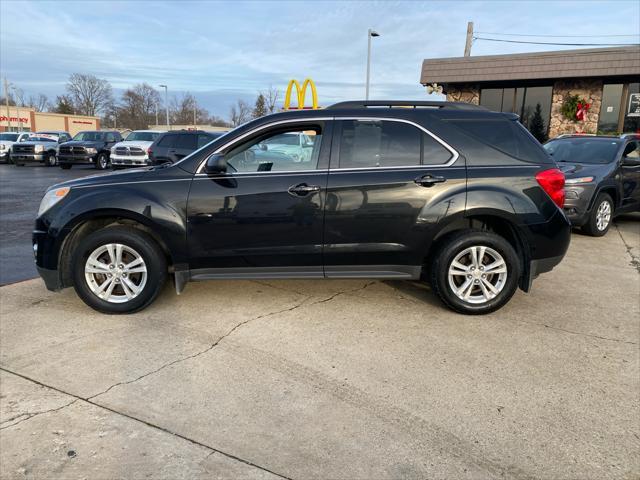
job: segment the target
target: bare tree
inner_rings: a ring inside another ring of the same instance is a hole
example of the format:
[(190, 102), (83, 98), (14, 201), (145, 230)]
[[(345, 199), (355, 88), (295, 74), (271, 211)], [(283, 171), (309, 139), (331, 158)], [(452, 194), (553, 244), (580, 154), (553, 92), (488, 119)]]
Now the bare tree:
[(230, 113), (230, 119), (232, 127), (236, 127), (245, 123), (252, 119), (253, 110), (248, 103), (243, 100), (238, 99), (236, 105), (231, 106)]
[(279, 91), (271, 85), (270, 85), (269, 89), (263, 92), (258, 93), (263, 96), (265, 100), (265, 104), (266, 110), (269, 114), (276, 112), (276, 106), (279, 96)]
[(35, 111), (40, 112), (49, 111), (51, 108), (51, 104), (47, 96), (41, 93), (36, 97), (30, 95), (27, 102), (27, 106), (34, 109)]
[(25, 107), (24, 95), (24, 91), (20, 88), (14, 87), (13, 89), (16, 101), (16, 105), (18, 106)]
[(123, 92), (119, 106), (113, 111), (106, 112), (110, 118), (117, 116), (117, 122), (119, 126), (134, 129), (146, 129), (150, 125), (155, 123), (155, 118), (156, 106), (160, 101), (160, 95), (155, 89), (146, 83), (142, 83), (134, 86)]
[(69, 78), (66, 88), (80, 114), (93, 116), (105, 110), (113, 103), (112, 90), (111, 86), (108, 81), (89, 75), (74, 73)]

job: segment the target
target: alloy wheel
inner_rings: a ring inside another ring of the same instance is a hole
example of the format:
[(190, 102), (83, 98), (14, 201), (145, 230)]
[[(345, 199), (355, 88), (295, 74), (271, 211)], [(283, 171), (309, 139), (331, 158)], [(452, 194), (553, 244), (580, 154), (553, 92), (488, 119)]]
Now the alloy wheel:
[(507, 280), (508, 270), (505, 260), (495, 249), (479, 245), (466, 248), (456, 255), (450, 264), (448, 270), (448, 283), (454, 294), (462, 301), (473, 304), (483, 304), (497, 297), (504, 288)]
[(84, 266), (85, 279), (92, 293), (101, 299), (111, 303), (125, 303), (137, 297), (143, 290), (146, 284), (148, 276), (145, 262), (141, 255), (133, 249), (125, 245), (116, 243), (110, 243), (96, 248), (89, 256)]
[(611, 204), (607, 200), (603, 200), (598, 207), (596, 214), (596, 225), (599, 231), (604, 231), (608, 226), (611, 219)]

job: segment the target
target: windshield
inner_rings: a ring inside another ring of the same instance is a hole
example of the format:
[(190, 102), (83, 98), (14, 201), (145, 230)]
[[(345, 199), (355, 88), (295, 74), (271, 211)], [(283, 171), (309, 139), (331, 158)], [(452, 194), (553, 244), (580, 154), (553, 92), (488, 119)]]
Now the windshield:
[(28, 142), (56, 142), (57, 140), (53, 138), (48, 137), (34, 136), (30, 136), (25, 140)]
[(154, 132), (134, 131), (129, 134), (124, 141), (145, 141), (152, 142), (156, 140), (160, 134), (159, 132)]
[(277, 135), (271, 138), (267, 139), (262, 143), (269, 145), (290, 145), (299, 146), (299, 135), (296, 134), (290, 135)]
[(88, 131), (90, 132), (81, 132), (76, 135), (73, 139), (75, 141), (102, 141), (104, 137), (104, 133), (100, 132), (92, 132)]
[(0, 133), (0, 141), (17, 141), (18, 137), (19, 134), (15, 133)]
[(566, 162), (586, 164), (606, 164), (614, 161), (617, 152), (622, 142), (616, 139), (580, 138), (566, 138), (550, 141), (544, 145), (545, 150), (549, 153), (556, 162)]

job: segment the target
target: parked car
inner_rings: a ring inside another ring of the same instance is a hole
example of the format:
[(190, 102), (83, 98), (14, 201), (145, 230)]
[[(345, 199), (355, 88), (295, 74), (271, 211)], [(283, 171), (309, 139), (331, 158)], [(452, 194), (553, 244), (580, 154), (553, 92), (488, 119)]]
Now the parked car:
[(227, 132), (209, 132), (198, 130), (180, 130), (166, 132), (157, 138), (149, 149), (149, 156), (150, 160), (153, 164), (174, 163), (221, 136)]
[(619, 137), (603, 136), (566, 135), (548, 142), (543, 146), (557, 163), (566, 176), (566, 198), (564, 210), (574, 226), (579, 227), (586, 233), (593, 236), (604, 236), (609, 229), (613, 218), (620, 213), (640, 211), (640, 134), (627, 134)]
[(82, 131), (75, 135), (72, 140), (60, 145), (58, 152), (58, 162), (61, 168), (68, 169), (77, 164), (90, 164), (94, 165), (96, 169), (105, 169), (109, 166), (109, 162), (111, 147), (122, 140), (121, 134), (117, 131)]
[(165, 132), (150, 130), (138, 130), (130, 132), (124, 140), (115, 144), (111, 149), (110, 158), (111, 164), (114, 169), (131, 166), (143, 166), (152, 164), (149, 158), (149, 148), (158, 137)]
[(71, 138), (67, 132), (55, 131), (30, 133), (26, 140), (14, 143), (11, 148), (11, 161), (19, 166), (24, 166), (26, 162), (39, 162), (51, 167), (57, 165), (57, 150), (60, 143)]
[(29, 136), (29, 132), (2, 132), (0, 135), (0, 163), (10, 163), (10, 158), (11, 148), (13, 144), (19, 142), (27, 140)]
[[(458, 312), (481, 315), (502, 307), (519, 287), (528, 292), (535, 277), (554, 268), (564, 256), (570, 241), (570, 223), (563, 212), (564, 176), (548, 154), (512, 114), (492, 112), (470, 104), (438, 102), (344, 102), (320, 111), (288, 111), (256, 119), (217, 139), (177, 163), (70, 181), (51, 187), (43, 197), (32, 236), (37, 268), (50, 291), (72, 286), (87, 305), (104, 313), (130, 313), (144, 308), (156, 298), (169, 274), (173, 275), (178, 294), (188, 281), (221, 279), (284, 278), (362, 278), (427, 280), (446, 305)], [(257, 161), (260, 143), (279, 140), (278, 136), (313, 130), (311, 164), (295, 163), (289, 156), (267, 151), (268, 161)]]
[(303, 132), (298, 132), (300, 133), (281, 135), (276, 139), (268, 139), (259, 146), (265, 150), (279, 152), (290, 156), (294, 162), (299, 162), (306, 163), (311, 161), (311, 155), (313, 148), (313, 141), (307, 133)]

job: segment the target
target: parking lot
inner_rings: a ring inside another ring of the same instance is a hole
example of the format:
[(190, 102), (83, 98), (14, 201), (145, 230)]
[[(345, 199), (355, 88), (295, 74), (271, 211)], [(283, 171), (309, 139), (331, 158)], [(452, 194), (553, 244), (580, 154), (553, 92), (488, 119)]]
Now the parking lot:
[[(70, 288), (60, 293), (48, 292), (39, 278), (1, 286), (0, 359), (0, 477), (5, 478), (491, 478), (637, 478), (640, 474), (640, 215), (621, 216), (606, 237), (596, 239), (575, 233), (566, 259), (555, 270), (537, 280), (530, 294), (519, 292), (502, 310), (484, 317), (464, 317), (445, 309), (425, 285), (415, 282), (375, 281), (226, 281), (189, 284), (182, 296), (176, 296), (170, 284), (152, 307), (132, 316), (105, 316), (88, 309)], [(33, 277), (29, 233), (40, 197), (48, 183), (96, 172), (89, 169), (62, 170), (0, 165), (3, 284)]]

